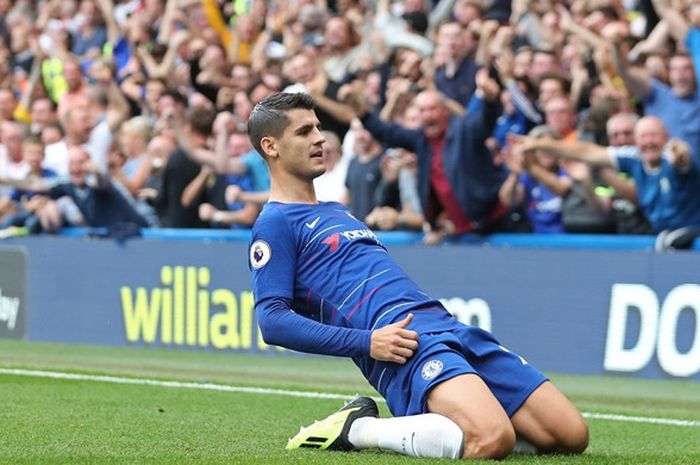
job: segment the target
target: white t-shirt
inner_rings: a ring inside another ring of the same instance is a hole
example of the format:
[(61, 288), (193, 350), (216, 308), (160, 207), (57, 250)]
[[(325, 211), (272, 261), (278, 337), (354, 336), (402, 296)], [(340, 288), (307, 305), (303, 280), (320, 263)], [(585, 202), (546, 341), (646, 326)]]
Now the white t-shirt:
[[(102, 121), (96, 125), (91, 132), (88, 141), (84, 145), (90, 155), (92, 160), (103, 174), (108, 172), (108, 153), (113, 140), (113, 136), (106, 121)], [(68, 150), (65, 139), (45, 147), (45, 156), (42, 165), (44, 168), (53, 170), (61, 177), (68, 176)]]
[(13, 161), (9, 156), (6, 148), (4, 145), (0, 145), (0, 178), (3, 178), (17, 180), (25, 179), (30, 173), (30, 165), (24, 160), (17, 162)]
[[(0, 145), (0, 179), (4, 178), (5, 179), (20, 180), (24, 179), (30, 174), (30, 165), (25, 161), (15, 162), (10, 158), (4, 145)], [(0, 185), (0, 197), (8, 195), (11, 192), (12, 188), (8, 186)]]

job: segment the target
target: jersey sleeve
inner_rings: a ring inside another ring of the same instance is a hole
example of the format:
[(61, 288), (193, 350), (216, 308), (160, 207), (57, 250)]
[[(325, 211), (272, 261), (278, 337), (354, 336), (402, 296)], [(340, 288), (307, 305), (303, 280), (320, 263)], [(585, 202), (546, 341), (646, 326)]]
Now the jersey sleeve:
[(276, 345), (303, 352), (325, 355), (349, 357), (366, 356), (370, 352), (371, 331), (326, 325), (295, 313), (290, 307), (290, 301), (286, 299), (274, 298), (268, 298), (256, 303), (256, 315), (265, 343)]

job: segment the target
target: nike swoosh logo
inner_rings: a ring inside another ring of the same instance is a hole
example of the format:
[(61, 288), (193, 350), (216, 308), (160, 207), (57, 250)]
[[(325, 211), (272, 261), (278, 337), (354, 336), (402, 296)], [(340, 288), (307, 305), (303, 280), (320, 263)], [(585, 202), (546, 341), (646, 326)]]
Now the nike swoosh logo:
[(319, 217), (316, 217), (313, 221), (305, 223), (305, 226), (310, 229), (314, 229), (320, 219), (320, 215)]

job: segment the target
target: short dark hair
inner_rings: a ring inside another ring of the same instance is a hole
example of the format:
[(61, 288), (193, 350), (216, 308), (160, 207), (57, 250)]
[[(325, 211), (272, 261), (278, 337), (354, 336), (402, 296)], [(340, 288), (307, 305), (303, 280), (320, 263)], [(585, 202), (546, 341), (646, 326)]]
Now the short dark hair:
[(564, 93), (568, 95), (571, 91), (572, 84), (570, 79), (564, 74), (560, 72), (554, 71), (550, 71), (543, 73), (539, 76), (538, 87), (543, 81), (548, 80), (552, 80), (557, 81), (560, 85)]
[(265, 155), (261, 147), (260, 142), (263, 137), (270, 136), (277, 138), (281, 137), (283, 133), (290, 121), (286, 113), (291, 110), (298, 109), (314, 110), (316, 105), (315, 99), (310, 95), (306, 93), (278, 93), (267, 97), (255, 105), (248, 119), (247, 130), (250, 141), (254, 148), (265, 158)]
[(190, 107), (186, 113), (186, 120), (193, 132), (203, 136), (210, 136), (213, 131), (213, 124), (217, 114), (212, 109), (201, 107)]

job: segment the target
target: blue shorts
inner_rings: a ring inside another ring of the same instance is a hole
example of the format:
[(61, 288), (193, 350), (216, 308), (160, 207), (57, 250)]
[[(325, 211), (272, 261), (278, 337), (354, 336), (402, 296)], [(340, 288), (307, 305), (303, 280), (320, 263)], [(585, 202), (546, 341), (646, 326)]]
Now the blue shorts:
[(377, 376), (370, 381), (378, 391), (386, 400), (389, 408), (394, 416), (414, 415), (427, 412), (427, 395), (434, 386), (462, 374), (477, 374), (483, 380), (509, 416), (513, 415), (538, 386), (547, 380), (543, 374), (528, 364), (523, 358), (501, 346), (492, 334), (477, 327), (458, 324), (454, 330), (442, 332), (420, 334), (419, 349), (405, 365), (383, 362), (376, 367)]

